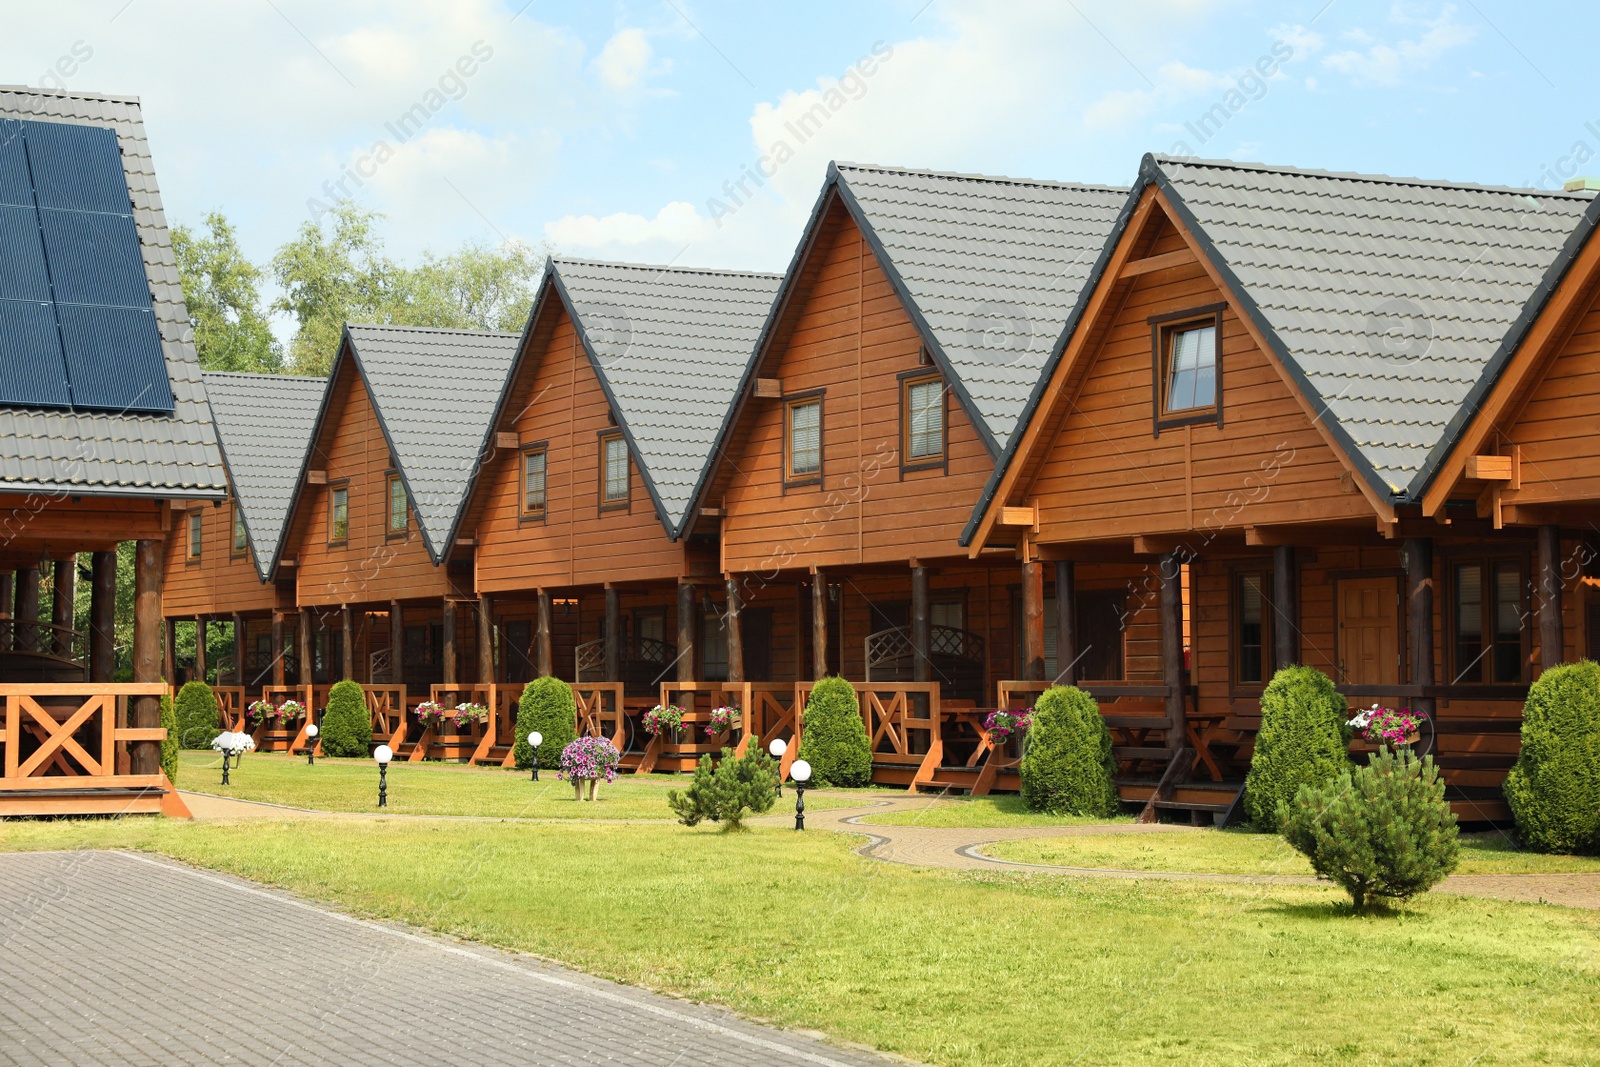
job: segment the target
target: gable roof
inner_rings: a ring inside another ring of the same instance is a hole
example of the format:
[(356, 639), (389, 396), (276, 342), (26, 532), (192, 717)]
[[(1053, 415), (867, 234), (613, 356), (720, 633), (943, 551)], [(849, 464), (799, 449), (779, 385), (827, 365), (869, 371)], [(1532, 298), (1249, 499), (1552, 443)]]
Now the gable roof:
[(302, 468), (328, 379), (245, 373), (204, 372), (203, 377), (223, 458), (262, 581), (267, 581), (275, 564), (296, 487), (295, 474)]
[[(227, 482), (199, 366), (137, 98), (10, 88), (0, 89), (0, 120), (25, 119), (109, 128), (116, 132), (175, 407), (171, 416), (0, 407), (0, 490), (58, 489), (87, 494), (168, 496), (208, 499), (226, 496)], [(1, 339), (0, 359), (10, 358)]]

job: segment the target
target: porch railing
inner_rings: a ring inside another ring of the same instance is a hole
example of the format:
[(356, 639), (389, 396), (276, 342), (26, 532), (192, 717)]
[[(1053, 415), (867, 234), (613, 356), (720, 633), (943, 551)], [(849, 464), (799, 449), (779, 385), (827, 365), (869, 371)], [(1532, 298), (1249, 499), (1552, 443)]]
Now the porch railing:
[(416, 744), (406, 757), (409, 762), (417, 762), (429, 757), (460, 760), (475, 764), (490, 759), (490, 752), (497, 746), (514, 744), (517, 707), (524, 683), (461, 684), (434, 684), (430, 689), (430, 700), (451, 709), (462, 703), (476, 703), (488, 708), (489, 714), (486, 723), (469, 726), (463, 734), (454, 727), (422, 727), (414, 722), (407, 729), (421, 729)]
[[(930, 676), (943, 684), (947, 697), (982, 700), (986, 660), (986, 643), (982, 635), (958, 628), (937, 625), (930, 627), (928, 655)], [(896, 626), (869, 634), (863, 641), (865, 676), (869, 683), (912, 681), (915, 673), (915, 650), (909, 626)]]
[(389, 648), (372, 651), (369, 655), (369, 678), (373, 684), (384, 684), (395, 683), (399, 681), (394, 672), (395, 663), (393, 650)]
[(675, 645), (655, 638), (636, 638), (625, 641), (621, 650), (621, 678), (606, 679), (606, 653), (604, 640), (587, 642), (577, 646), (574, 653), (575, 678), (579, 684), (603, 681), (622, 681), (631, 696), (653, 695), (676, 660), (678, 653)]

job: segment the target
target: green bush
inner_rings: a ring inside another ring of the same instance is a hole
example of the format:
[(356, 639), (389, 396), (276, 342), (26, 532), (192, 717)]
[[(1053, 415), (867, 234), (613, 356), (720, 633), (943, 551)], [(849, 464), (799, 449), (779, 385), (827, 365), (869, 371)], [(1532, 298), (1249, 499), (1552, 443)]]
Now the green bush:
[(1531, 687), (1524, 707), (1520, 754), (1503, 787), (1522, 842), (1528, 847), (1547, 853), (1600, 853), (1600, 665), (1588, 660), (1545, 670)]
[(1053, 686), (1036, 700), (1030, 729), (1024, 740), (1024, 754), (1020, 766), (1022, 797), (1029, 810), (1060, 815), (1111, 816), (1119, 811), (1119, 798), (1113, 781), (1115, 769), (1110, 733), (1092, 696), (1077, 687)]
[(524, 687), (519, 702), (514, 750), (517, 767), (526, 769), (532, 766), (533, 749), (527, 742), (528, 733), (536, 730), (542, 734), (543, 739), (538, 752), (540, 767), (553, 769), (559, 767), (561, 751), (576, 738), (576, 702), (571, 685), (558, 678), (546, 676), (531, 681)]
[(204, 681), (190, 681), (181, 687), (177, 695), (175, 706), (176, 726), (173, 735), (180, 746), (185, 749), (209, 749), (212, 740), (221, 732), (218, 708), (213, 690)]
[(1351, 735), (1348, 704), (1325, 674), (1308, 666), (1289, 666), (1278, 671), (1265, 689), (1261, 701), (1261, 722), (1245, 786), (1244, 807), (1256, 829), (1272, 833), (1281, 829), (1279, 810), (1294, 800), (1303, 785), (1323, 785), (1349, 768), (1348, 747)]
[(859, 787), (870, 784), (872, 769), (871, 749), (855, 692), (849, 682), (839, 677), (826, 677), (815, 684), (802, 715), (802, 738), (799, 756), (811, 765), (814, 786)]
[(167, 732), (160, 745), (162, 770), (170, 781), (176, 785), (178, 774), (178, 756), (180, 747), (178, 719), (171, 694), (163, 694), (160, 700), (160, 724)]
[(1386, 746), (1372, 755), (1368, 766), (1345, 771), (1333, 782), (1302, 786), (1284, 812), (1284, 835), (1290, 844), (1309, 858), (1318, 875), (1340, 884), (1350, 894), (1357, 911), (1377, 897), (1407, 899), (1434, 886), (1456, 868), (1460, 856), (1456, 818), (1444, 796), (1444, 784), (1430, 757), (1419, 760), (1408, 748), (1392, 753)]
[(779, 772), (777, 764), (758, 743), (751, 743), (743, 756), (735, 757), (733, 749), (724, 747), (720, 761), (715, 763), (709, 753), (700, 757), (692, 782), (686, 791), (670, 790), (667, 795), (668, 804), (684, 825), (695, 826), (703, 819), (720, 822), (724, 831), (742, 830), (746, 811), (759, 815), (769, 811), (775, 803)]
[(333, 757), (365, 757), (369, 755), (372, 740), (371, 715), (360, 683), (347, 679), (334, 684), (329, 691), (327, 706), (321, 718), (319, 738), (324, 754)]

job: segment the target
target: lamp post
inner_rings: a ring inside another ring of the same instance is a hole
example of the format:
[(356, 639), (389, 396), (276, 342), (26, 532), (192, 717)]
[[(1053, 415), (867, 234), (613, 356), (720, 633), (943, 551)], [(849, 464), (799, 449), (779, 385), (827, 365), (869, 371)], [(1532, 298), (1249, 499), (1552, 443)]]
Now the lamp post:
[(309, 724), (306, 729), (306, 734), (308, 741), (308, 765), (314, 765), (317, 740), (319, 733), (319, 728), (314, 724)]
[(804, 831), (804, 807), (803, 794), (812, 772), (810, 764), (802, 759), (798, 759), (791, 766), (790, 774), (795, 784), (796, 802), (796, 821), (795, 830)]
[(531, 781), (537, 782), (539, 778), (539, 748), (543, 740), (542, 734), (538, 731), (533, 731), (528, 734), (527, 740), (532, 750), (532, 766)]
[(374, 752), (373, 756), (379, 768), (380, 774), (378, 800), (378, 807), (387, 807), (387, 796), (386, 775), (387, 767), (392, 758), (393, 753), (389, 746), (380, 744)]
[(775, 738), (769, 743), (768, 750), (773, 759), (779, 761), (780, 767), (776, 796), (781, 798), (782, 794), (781, 789), (782, 778), (781, 761), (787, 750), (787, 742), (780, 738)]

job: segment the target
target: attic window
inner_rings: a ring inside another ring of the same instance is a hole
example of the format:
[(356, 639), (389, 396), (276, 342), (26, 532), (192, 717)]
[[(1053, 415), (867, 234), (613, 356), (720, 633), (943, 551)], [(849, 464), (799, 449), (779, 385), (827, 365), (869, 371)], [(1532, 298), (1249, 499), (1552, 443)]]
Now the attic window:
[(392, 537), (404, 537), (408, 531), (408, 511), (406, 491), (402, 480), (397, 472), (389, 472), (386, 477), (387, 522), (386, 535)]
[(822, 425), (822, 397), (820, 393), (813, 393), (788, 399), (785, 408), (785, 483), (789, 486), (820, 483), (822, 479), (823, 446)]
[(187, 560), (193, 562), (198, 561), (202, 558), (203, 538), (203, 510), (196, 508), (187, 512)]
[(620, 433), (608, 432), (600, 436), (601, 479), (600, 492), (600, 505), (603, 509), (628, 507), (630, 484), (627, 447), (624, 439)]
[(348, 482), (343, 482), (329, 490), (329, 512), (328, 543), (333, 544), (347, 543), (349, 530)]
[(1218, 344), (1221, 333), (1221, 304), (1151, 318), (1152, 344), (1154, 430), (1205, 422), (1221, 423), (1221, 403), (1222, 371)]
[(902, 376), (902, 468), (913, 469), (942, 466), (945, 459), (945, 390), (938, 374), (916, 373)]
[(242, 510), (236, 501), (232, 507), (232, 530), (231, 557), (241, 557), (247, 554), (248, 540)]

